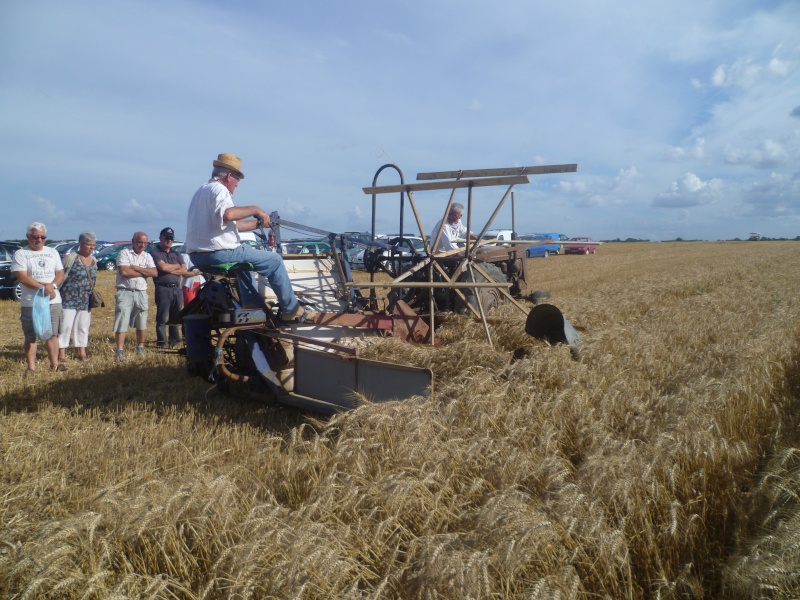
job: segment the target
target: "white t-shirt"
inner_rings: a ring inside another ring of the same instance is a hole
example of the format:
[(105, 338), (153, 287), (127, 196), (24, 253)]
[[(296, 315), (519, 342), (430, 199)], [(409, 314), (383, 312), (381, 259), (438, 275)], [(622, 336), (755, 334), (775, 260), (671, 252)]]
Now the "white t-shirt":
[[(23, 271), (35, 280), (42, 283), (51, 283), (55, 280), (56, 272), (64, 269), (59, 253), (53, 248), (45, 246), (39, 251), (34, 251), (28, 247), (21, 248), (15, 252), (13, 256), (11, 270), (16, 272)], [(21, 284), (22, 293), (20, 301), (22, 306), (27, 307), (33, 306), (33, 299), (38, 290)], [(58, 289), (54, 298), (50, 300), (50, 304), (60, 304), (62, 300)]]
[(224, 221), (224, 211), (234, 206), (231, 194), (225, 186), (212, 178), (197, 190), (191, 202), (187, 218), (187, 235), (185, 246), (187, 252), (205, 252), (223, 249), (233, 249), (238, 247), (241, 243), (238, 230), (235, 221)]
[[(455, 224), (445, 222), (439, 242), (438, 247), (432, 251), (437, 252), (441, 252), (460, 248), (454, 240), (461, 239), (465, 239), (467, 235), (467, 229), (459, 219)], [(431, 232), (431, 242), (435, 239), (442, 222), (440, 219), (434, 226)]]
[[(143, 268), (155, 268), (154, 260), (149, 252), (144, 251), (137, 255), (131, 248), (124, 248), (118, 253), (117, 260), (117, 266), (137, 266)], [(147, 291), (147, 279), (141, 276), (133, 277), (123, 277), (117, 268), (116, 279), (116, 287), (125, 289)]]

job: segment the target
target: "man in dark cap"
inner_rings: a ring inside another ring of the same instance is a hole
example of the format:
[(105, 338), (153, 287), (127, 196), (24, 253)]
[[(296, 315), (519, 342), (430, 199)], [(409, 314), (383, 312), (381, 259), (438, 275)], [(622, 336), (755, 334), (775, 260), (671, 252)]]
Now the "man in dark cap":
[[(240, 262), (251, 263), (258, 274), (266, 279), (277, 297), (282, 321), (313, 321), (317, 313), (300, 304), (294, 293), (283, 259), (279, 254), (256, 249), (241, 242), (239, 232), (253, 231), (260, 225), (266, 227), (270, 225), (270, 215), (258, 206), (234, 206), (232, 196), (240, 180), (244, 179), (239, 156), (223, 153), (214, 160), (211, 179), (197, 190), (188, 210), (186, 249), (194, 265), (200, 268), (230, 262)], [(242, 282), (242, 300), (246, 307), (255, 307), (263, 303), (253, 278), (251, 277)]]
[(168, 344), (170, 348), (177, 348), (180, 343), (180, 325), (169, 325), (169, 335), (167, 336), (167, 321), (176, 316), (181, 310), (183, 306), (183, 300), (181, 286), (181, 277), (196, 274), (187, 270), (181, 254), (173, 250), (174, 238), (174, 231), (170, 226), (161, 230), (158, 243), (150, 252), (158, 273), (154, 279), (155, 289), (157, 348), (166, 349)]

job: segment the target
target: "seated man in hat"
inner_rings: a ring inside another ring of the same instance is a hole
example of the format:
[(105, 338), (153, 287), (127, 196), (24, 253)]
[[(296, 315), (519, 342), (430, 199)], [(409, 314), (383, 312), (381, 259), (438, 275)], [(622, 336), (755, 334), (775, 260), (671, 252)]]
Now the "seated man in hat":
[[(241, 262), (251, 263), (257, 273), (268, 280), (270, 286), (277, 296), (281, 318), (286, 322), (314, 320), (316, 313), (300, 304), (293, 291), (290, 280), (281, 256), (276, 253), (263, 251), (241, 243), (239, 232), (254, 231), (258, 226), (270, 226), (270, 216), (266, 211), (255, 205), (238, 207), (233, 204), (232, 196), (240, 180), (244, 178), (241, 168), (241, 159), (235, 155), (223, 153), (214, 161), (211, 179), (197, 190), (192, 200), (188, 211), (186, 249), (195, 267), (200, 269), (222, 263)], [(242, 301), (245, 307), (256, 307), (262, 304), (252, 273), (242, 285)]]

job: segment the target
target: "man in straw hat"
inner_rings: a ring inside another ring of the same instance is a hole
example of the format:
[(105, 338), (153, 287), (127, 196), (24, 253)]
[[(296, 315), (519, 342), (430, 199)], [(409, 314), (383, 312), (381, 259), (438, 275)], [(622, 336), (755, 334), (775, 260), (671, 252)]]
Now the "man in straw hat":
[[(197, 190), (188, 210), (186, 249), (193, 264), (200, 269), (217, 264), (232, 262), (246, 262), (252, 264), (255, 272), (266, 278), (277, 297), (281, 318), (286, 322), (312, 320), (316, 315), (312, 310), (301, 305), (293, 292), (290, 280), (281, 256), (277, 253), (261, 251), (241, 242), (239, 232), (253, 231), (260, 226), (269, 226), (270, 218), (267, 212), (255, 205), (238, 207), (233, 204), (232, 196), (239, 183), (244, 177), (241, 167), (241, 159), (233, 154), (223, 153), (214, 160), (211, 179)], [(252, 274), (242, 285), (242, 301), (246, 307), (260, 306), (261, 302)]]

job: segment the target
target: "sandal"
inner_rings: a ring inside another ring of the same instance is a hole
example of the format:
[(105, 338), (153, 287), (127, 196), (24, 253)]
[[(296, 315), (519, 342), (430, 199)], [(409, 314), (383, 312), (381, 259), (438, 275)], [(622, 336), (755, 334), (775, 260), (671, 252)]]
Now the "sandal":
[(296, 322), (300, 323), (313, 322), (317, 319), (318, 313), (312, 309), (303, 305), (299, 305), (297, 309), (286, 315), (281, 315), (281, 320), (285, 323), (291, 323)]

